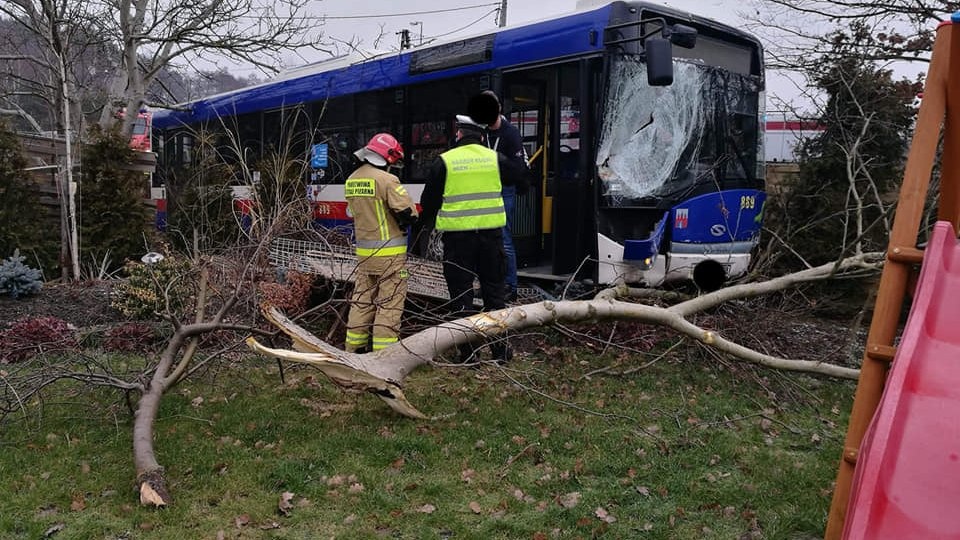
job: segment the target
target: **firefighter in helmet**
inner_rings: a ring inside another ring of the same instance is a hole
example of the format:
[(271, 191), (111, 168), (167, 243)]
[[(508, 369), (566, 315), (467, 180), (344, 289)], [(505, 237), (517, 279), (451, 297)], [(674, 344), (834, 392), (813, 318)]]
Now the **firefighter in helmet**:
[(344, 187), (349, 209), (354, 220), (357, 263), (355, 286), (347, 325), (345, 349), (349, 352), (379, 351), (398, 341), (400, 324), (407, 290), (408, 273), (405, 266), (407, 247), (406, 229), (417, 220), (417, 208), (398, 178), (387, 170), (392, 166), (402, 166), (403, 150), (398, 141), (389, 133), (378, 133), (363, 147), (354, 153), (362, 163), (347, 179)]

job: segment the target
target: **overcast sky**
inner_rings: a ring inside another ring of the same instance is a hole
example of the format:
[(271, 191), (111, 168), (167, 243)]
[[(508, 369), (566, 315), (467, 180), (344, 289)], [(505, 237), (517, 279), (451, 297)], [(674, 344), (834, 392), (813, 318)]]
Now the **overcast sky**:
[[(382, 39), (376, 48), (386, 50), (399, 48), (399, 38), (396, 34), (402, 29), (409, 29), (414, 46), (421, 40), (421, 31), (425, 42), (433, 38), (447, 39), (471, 35), (495, 29), (497, 25), (497, 9), (500, 4), (499, 0), (409, 0), (402, 2), (395, 0), (312, 0), (311, 11), (314, 16), (325, 16), (326, 20), (318, 20), (317, 32), (322, 34), (325, 41), (355, 42), (360, 39), (362, 48), (373, 49), (375, 40), (382, 35)], [(578, 0), (508, 0), (507, 9), (507, 26), (550, 18), (577, 10)], [(664, 0), (659, 3), (681, 10), (690, 11), (741, 28), (745, 23), (739, 12), (745, 3), (735, 0)], [(793, 102), (799, 94), (795, 82), (776, 74), (768, 73), (768, 97), (776, 96)], [(285, 59), (284, 67), (293, 67), (329, 57), (319, 52), (310, 54), (290, 55)], [(229, 68), (242, 74), (246, 68)], [(768, 109), (776, 100), (768, 99)], [(345, 46), (341, 52), (348, 50)]]

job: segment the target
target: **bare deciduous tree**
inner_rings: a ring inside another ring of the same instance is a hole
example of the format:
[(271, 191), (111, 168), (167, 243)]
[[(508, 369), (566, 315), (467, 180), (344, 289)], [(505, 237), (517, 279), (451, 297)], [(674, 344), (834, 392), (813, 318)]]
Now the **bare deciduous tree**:
[(874, 3), (857, 0), (753, 0), (750, 5), (753, 9), (744, 16), (753, 21), (750, 28), (768, 40), (767, 67), (795, 70), (805, 70), (821, 56), (833, 52), (838, 39), (855, 44), (850, 53), (867, 61), (888, 61), (928, 62), (935, 30), (938, 23), (960, 8), (960, 2), (939, 0), (880, 0)]
[[(148, 101), (147, 92), (162, 70), (175, 65), (196, 67), (196, 62), (202, 58), (218, 57), (248, 63), (270, 72), (275, 72), (281, 63), (281, 53), (304, 48), (319, 48), (319, 42), (312, 36), (316, 25), (304, 14), (310, 0), (203, 0), (191, 2), (180, 0), (90, 0), (104, 35), (114, 36), (122, 58), (112, 78), (109, 100), (101, 114), (101, 124), (108, 123), (116, 102), (124, 103), (128, 110), (134, 111)], [(125, 120), (128, 126), (134, 121), (129, 114)]]
[[(95, 41), (84, 22), (88, 20), (89, 11), (86, 3), (67, 0), (13, 0), (0, 4), (0, 12), (34, 34), (42, 45), (36, 56), (25, 57), (39, 70), (38, 76), (31, 81), (43, 90), (36, 95), (51, 103), (57, 123), (57, 130), (65, 138), (65, 156), (60, 184), (62, 200), (69, 202), (62, 206), (62, 219), (70, 233), (66, 242), (72, 279), (79, 279), (80, 269), (77, 207), (74, 195), (73, 156), (74, 124), (82, 125), (82, 117), (74, 112), (74, 91), (77, 87), (75, 74), (72, 63)], [(62, 266), (65, 273), (67, 264)]]
[(795, 151), (798, 166), (795, 174), (784, 177), (770, 193), (766, 224), (776, 242), (785, 245), (786, 249), (768, 248), (761, 256), (768, 260), (780, 257), (777, 274), (796, 267), (788, 263), (797, 259), (807, 266), (883, 248), (890, 226), (890, 213), (896, 201), (896, 189), (903, 175), (903, 162), (915, 112), (914, 99), (920, 86), (905, 78), (898, 78), (888, 66), (863, 56), (856, 42), (850, 43), (839, 38), (831, 44), (830, 54), (806, 59), (810, 109), (805, 112), (792, 110), (793, 116), (817, 123), (818, 127), (798, 142)]

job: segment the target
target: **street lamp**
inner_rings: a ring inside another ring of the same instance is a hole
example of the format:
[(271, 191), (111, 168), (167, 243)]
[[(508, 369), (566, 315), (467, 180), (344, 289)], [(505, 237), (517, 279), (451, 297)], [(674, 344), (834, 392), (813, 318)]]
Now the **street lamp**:
[(411, 23), (410, 21), (410, 26), (419, 26), (419, 33), (418, 46), (422, 46), (423, 34), (423, 22), (421, 21), (412, 21)]

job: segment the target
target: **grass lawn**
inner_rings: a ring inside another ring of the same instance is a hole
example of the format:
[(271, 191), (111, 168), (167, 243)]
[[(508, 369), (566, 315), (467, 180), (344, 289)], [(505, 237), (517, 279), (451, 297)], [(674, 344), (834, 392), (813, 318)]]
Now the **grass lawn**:
[(616, 356), (568, 346), (548, 346), (522, 356), (505, 369), (424, 369), (412, 375), (405, 390), (412, 403), (436, 420), (415, 421), (397, 416), (373, 396), (341, 393), (312, 369), (287, 366), (282, 384), (275, 361), (251, 358), (223, 367), (214, 378), (191, 381), (165, 398), (156, 426), (157, 459), (166, 467), (175, 504), (162, 510), (140, 508), (134, 488), (130, 416), (117, 393), (78, 394), (64, 385), (0, 426), (0, 539), (115, 539), (322, 538), (491, 539), (604, 538), (697, 539), (808, 539), (822, 536), (854, 384), (770, 371), (722, 361), (691, 346), (631, 374), (582, 376), (605, 366), (636, 367), (653, 358)]

